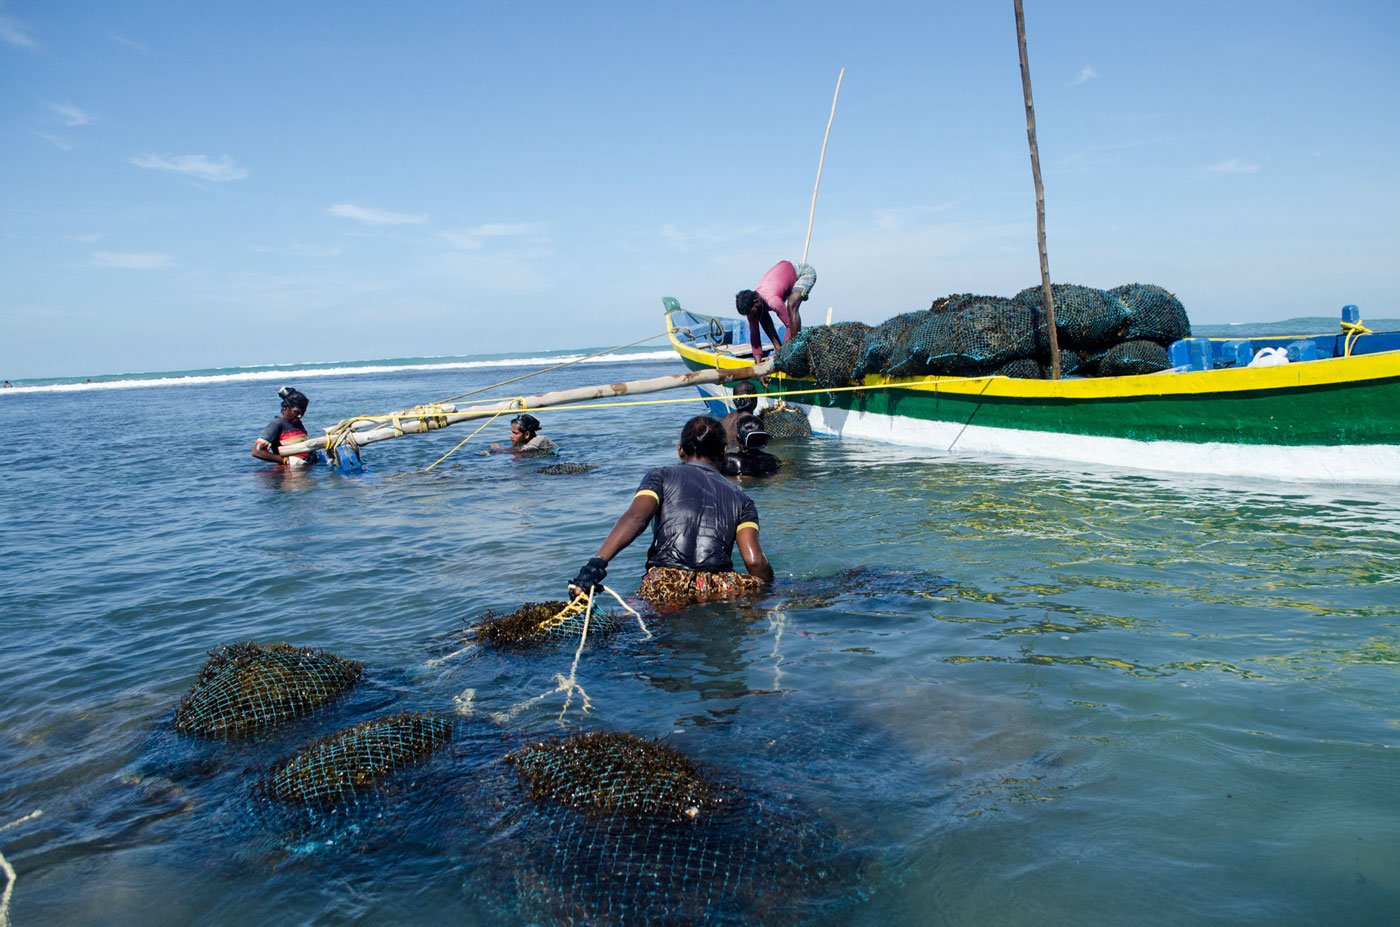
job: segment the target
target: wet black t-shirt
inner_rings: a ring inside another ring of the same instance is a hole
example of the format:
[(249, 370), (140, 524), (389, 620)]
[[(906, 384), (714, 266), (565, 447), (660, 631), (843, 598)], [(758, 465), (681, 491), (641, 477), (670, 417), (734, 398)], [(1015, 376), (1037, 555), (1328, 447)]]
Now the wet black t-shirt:
[(732, 554), (737, 530), (745, 525), (759, 527), (756, 505), (744, 492), (724, 478), (712, 465), (698, 461), (689, 461), (676, 465), (652, 470), (643, 479), (637, 493), (651, 495), (659, 504), (653, 523), (653, 540), (647, 554), (647, 566), (674, 567), (702, 572), (724, 572), (733, 570)]

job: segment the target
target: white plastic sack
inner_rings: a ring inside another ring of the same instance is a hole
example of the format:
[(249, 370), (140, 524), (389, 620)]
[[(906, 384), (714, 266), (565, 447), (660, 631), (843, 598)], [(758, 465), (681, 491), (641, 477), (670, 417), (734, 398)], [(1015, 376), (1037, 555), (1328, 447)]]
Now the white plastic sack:
[(1266, 367), (1277, 366), (1289, 363), (1287, 351), (1283, 348), (1264, 348), (1256, 352), (1248, 367)]

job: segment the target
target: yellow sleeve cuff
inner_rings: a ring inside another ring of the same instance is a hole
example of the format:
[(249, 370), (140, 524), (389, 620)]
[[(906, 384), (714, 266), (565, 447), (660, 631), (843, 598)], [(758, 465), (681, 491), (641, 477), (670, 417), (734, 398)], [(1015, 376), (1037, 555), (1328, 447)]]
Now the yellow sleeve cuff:
[(660, 501), (659, 497), (656, 492), (648, 489), (641, 489), (636, 492), (633, 499), (644, 495), (649, 496), (659, 503)]
[(759, 528), (758, 524), (756, 522), (748, 521), (749, 522), (744, 522), (738, 525), (736, 529), (736, 534), (746, 528), (751, 528), (757, 532)]

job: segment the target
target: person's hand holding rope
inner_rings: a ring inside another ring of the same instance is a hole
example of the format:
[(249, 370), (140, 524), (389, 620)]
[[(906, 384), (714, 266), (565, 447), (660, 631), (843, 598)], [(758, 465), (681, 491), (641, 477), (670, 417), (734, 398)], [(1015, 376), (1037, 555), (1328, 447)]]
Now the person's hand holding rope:
[(568, 588), (571, 595), (586, 594), (592, 595), (594, 587), (601, 586), (607, 574), (608, 561), (596, 556), (589, 559), (570, 583)]

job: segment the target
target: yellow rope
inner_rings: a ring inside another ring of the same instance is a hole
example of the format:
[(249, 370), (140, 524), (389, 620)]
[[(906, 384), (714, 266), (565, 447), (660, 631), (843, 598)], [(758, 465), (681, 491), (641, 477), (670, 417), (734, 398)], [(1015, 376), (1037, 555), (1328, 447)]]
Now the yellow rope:
[(1347, 333), (1344, 342), (1344, 357), (1350, 357), (1354, 346), (1359, 337), (1366, 334), (1374, 333), (1361, 322), (1351, 323), (1344, 321), (1340, 323), (1342, 329)]
[(462, 447), (474, 437), (493, 422), (495, 419), (508, 410), (503, 409), (497, 412), (489, 418), (479, 427), (440, 458), (419, 472), (427, 472), (435, 467)]

